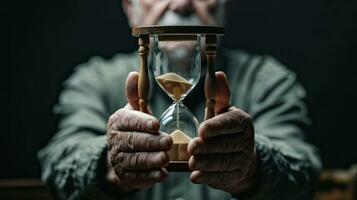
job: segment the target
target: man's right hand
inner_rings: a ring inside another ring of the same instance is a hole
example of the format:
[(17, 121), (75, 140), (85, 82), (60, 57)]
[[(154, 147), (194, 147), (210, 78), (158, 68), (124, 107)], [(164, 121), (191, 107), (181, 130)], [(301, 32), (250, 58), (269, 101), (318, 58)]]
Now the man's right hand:
[(141, 189), (150, 187), (157, 182), (163, 181), (167, 176), (167, 172), (165, 168), (169, 162), (169, 158), (167, 152), (171, 147), (172, 143), (172, 139), (168, 134), (159, 132), (159, 121), (150, 114), (143, 113), (139, 111), (138, 82), (139, 73), (135, 72), (131, 72), (128, 76), (126, 83), (126, 95), (129, 103), (124, 107), (115, 112), (109, 119), (107, 127), (108, 162), (109, 166), (106, 176), (107, 181), (113, 185), (119, 192), (129, 192), (136, 189)]

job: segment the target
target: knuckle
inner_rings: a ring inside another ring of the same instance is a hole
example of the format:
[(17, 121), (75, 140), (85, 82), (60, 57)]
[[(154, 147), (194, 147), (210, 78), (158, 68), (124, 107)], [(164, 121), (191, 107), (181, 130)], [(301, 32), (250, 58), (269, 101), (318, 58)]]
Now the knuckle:
[(126, 178), (126, 173), (123, 169), (118, 166), (114, 166), (113, 168), (115, 173), (120, 180), (125, 180)]
[(232, 112), (232, 120), (234, 124), (232, 128), (237, 128), (239, 130), (246, 130), (246, 129), (251, 127), (252, 125), (252, 120), (250, 115), (242, 110), (235, 108)]
[(232, 165), (232, 159), (230, 157), (226, 156), (224, 156), (221, 161), (221, 167), (224, 169), (230, 169)]
[(117, 133), (113, 131), (107, 131), (107, 142), (109, 150), (111, 150), (112, 147), (116, 145), (114, 144), (117, 143)]
[(121, 142), (125, 144), (122, 145), (124, 145), (128, 148), (125, 148), (130, 151), (131, 150), (135, 150), (135, 136), (133, 132), (128, 132), (125, 137), (124, 141)]
[(120, 124), (119, 125), (120, 128), (126, 130), (131, 129), (130, 124), (130, 123), (132, 119), (132, 115), (130, 113), (127, 112), (123, 113), (121, 116), (120, 114), (120, 119), (118, 115), (119, 121)]
[(213, 177), (213, 181), (216, 183), (225, 183), (226, 181), (225, 180), (225, 176), (223, 175), (214, 174)]
[(134, 178), (134, 173), (121, 170), (117, 171), (116, 172), (115, 170), (116, 174), (121, 181), (126, 181)]
[(134, 154), (133, 152), (128, 160), (128, 164), (127, 168), (130, 168), (135, 169), (139, 167), (137, 166), (143, 165), (141, 164), (145, 161), (144, 160), (142, 157), (142, 153), (138, 152), (134, 152)]
[(118, 152), (116, 155), (111, 161), (112, 166), (117, 167), (118, 167), (118, 170), (120, 170), (124, 169), (125, 163), (126, 165), (125, 158), (128, 156), (123, 152)]
[(116, 146), (112, 146), (112, 147), (108, 149), (109, 157), (111, 160), (114, 160), (116, 157), (119, 151), (119, 148)]
[(122, 133), (118, 132), (114, 134), (109, 135), (107, 141), (108, 150), (110, 154), (110, 156), (114, 159), (121, 150), (122, 146), (122, 140), (120, 138)]
[(247, 113), (243, 111), (239, 111), (241, 112), (241, 115), (242, 121), (244, 125), (248, 125), (252, 123), (252, 119), (250, 115)]
[(215, 132), (215, 124), (210, 121), (208, 123), (207, 121), (204, 125), (204, 128), (206, 132), (213, 133)]
[(108, 122), (107, 126), (109, 130), (110, 129), (116, 121), (117, 117), (116, 113), (114, 113), (109, 117)]

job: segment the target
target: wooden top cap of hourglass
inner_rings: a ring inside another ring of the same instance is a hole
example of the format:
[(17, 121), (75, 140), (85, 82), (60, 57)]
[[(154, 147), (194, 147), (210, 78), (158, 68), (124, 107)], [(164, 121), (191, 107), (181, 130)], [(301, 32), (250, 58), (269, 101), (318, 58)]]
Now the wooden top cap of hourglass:
[(141, 35), (194, 35), (198, 34), (207, 35), (223, 35), (224, 33), (224, 27), (218, 26), (164, 26), (155, 25), (151, 26), (141, 26), (133, 27), (132, 30), (132, 35), (136, 37), (140, 36)]

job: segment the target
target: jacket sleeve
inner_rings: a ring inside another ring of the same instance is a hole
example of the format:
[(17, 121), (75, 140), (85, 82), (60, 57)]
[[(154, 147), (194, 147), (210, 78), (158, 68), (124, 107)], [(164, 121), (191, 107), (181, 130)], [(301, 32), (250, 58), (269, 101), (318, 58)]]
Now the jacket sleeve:
[(317, 181), (321, 165), (317, 150), (303, 139), (310, 122), (307, 113), (307, 109), (304, 100), (306, 95), (304, 89), (297, 81), (295, 74), (270, 57), (265, 57), (261, 69), (257, 70), (257, 75), (254, 79), (254, 85), (251, 92), (249, 111), (253, 119), (256, 133), (255, 136), (256, 149), (260, 158), (260, 179), (259, 184), (253, 195), (240, 198), (249, 200), (258, 199), (262, 199), (266, 200), (271, 199), (307, 199), (311, 198), (313, 185)]
[(58, 127), (58, 131), (47, 146), (39, 151), (38, 156), (42, 169), (42, 180), (52, 187), (59, 199), (99, 199), (111, 199), (111, 197), (102, 191), (99, 185), (99, 179), (98, 174), (104, 164), (104, 158), (101, 162), (101, 160), (106, 152), (106, 136), (105, 136), (107, 120), (110, 114), (107, 110), (105, 103), (106, 101), (104, 93), (105, 89), (105, 81), (102, 75), (102, 60), (98, 58), (92, 58), (88, 64), (81, 65), (76, 68), (74, 74), (65, 82), (63, 91), (60, 95), (58, 104), (53, 111), (61, 117)]

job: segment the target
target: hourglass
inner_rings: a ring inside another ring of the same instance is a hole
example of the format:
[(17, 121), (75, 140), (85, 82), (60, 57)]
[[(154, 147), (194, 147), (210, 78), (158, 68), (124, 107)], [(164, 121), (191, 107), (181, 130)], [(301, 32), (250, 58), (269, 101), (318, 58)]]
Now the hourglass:
[[(132, 32), (133, 36), (139, 37), (140, 72), (139, 81), (139, 99), (140, 111), (147, 113), (148, 98), (149, 92), (149, 71), (153, 74), (154, 79), (164, 92), (172, 99), (173, 103), (160, 117), (160, 130), (170, 134), (173, 139), (173, 147), (168, 151), (170, 161), (167, 167), (168, 171), (189, 171), (188, 165), (189, 155), (187, 151), (187, 146), (191, 138), (196, 137), (199, 125), (197, 119), (183, 103), (183, 99), (189, 94), (199, 81), (201, 76), (201, 54), (205, 54), (206, 62), (205, 87), (206, 107), (205, 120), (214, 116), (215, 94), (215, 76), (214, 63), (216, 54), (217, 36), (224, 34), (224, 28), (215, 26), (140, 26), (133, 28)], [(148, 62), (150, 52), (152, 66), (148, 71)]]

